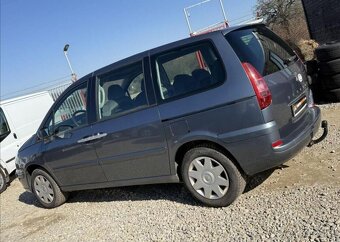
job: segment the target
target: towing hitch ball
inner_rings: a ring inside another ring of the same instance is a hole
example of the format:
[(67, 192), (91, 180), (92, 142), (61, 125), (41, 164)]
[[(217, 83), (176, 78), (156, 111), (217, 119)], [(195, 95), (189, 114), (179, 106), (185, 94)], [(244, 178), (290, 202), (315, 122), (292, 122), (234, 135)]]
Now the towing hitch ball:
[(326, 120), (323, 120), (321, 124), (321, 128), (323, 128), (323, 133), (319, 138), (314, 140), (312, 139), (308, 145), (308, 147), (310, 147), (315, 144), (320, 143), (321, 141), (325, 139), (328, 133), (328, 124)]

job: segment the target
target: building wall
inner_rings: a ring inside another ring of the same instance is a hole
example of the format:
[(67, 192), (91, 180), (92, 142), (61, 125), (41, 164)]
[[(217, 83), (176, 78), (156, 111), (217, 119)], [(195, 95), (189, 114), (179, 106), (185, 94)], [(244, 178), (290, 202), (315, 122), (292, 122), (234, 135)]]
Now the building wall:
[(302, 0), (304, 7), (305, 12), (311, 38), (322, 44), (327, 42), (334, 41), (340, 41), (340, 0)]

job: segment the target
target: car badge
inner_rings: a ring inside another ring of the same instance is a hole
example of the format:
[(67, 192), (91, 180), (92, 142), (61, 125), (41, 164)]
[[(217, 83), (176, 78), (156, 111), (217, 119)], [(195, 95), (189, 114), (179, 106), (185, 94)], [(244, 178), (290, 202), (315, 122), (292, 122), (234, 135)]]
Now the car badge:
[(303, 78), (301, 74), (299, 73), (294, 77), (296, 77), (296, 81), (302, 82), (303, 80)]

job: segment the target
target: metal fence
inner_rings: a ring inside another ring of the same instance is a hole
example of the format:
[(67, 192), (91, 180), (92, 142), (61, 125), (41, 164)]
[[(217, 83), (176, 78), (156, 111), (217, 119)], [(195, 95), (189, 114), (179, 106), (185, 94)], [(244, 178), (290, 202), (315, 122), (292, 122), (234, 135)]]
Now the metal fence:
[(72, 84), (72, 82), (68, 82), (68, 83), (63, 84), (52, 88), (47, 91), (50, 93), (50, 94), (53, 100), (56, 101), (56, 100), (64, 91), (68, 87)]
[[(58, 120), (55, 120), (56, 123), (64, 121), (71, 118), (75, 111), (84, 110), (86, 109), (86, 95), (85, 90), (78, 90), (71, 95), (65, 100), (64, 100), (62, 104), (59, 108), (57, 111), (56, 109)], [(59, 96), (73, 83), (71, 81), (70, 83), (66, 83), (52, 88), (52, 89), (48, 90), (48, 91), (55, 102)]]

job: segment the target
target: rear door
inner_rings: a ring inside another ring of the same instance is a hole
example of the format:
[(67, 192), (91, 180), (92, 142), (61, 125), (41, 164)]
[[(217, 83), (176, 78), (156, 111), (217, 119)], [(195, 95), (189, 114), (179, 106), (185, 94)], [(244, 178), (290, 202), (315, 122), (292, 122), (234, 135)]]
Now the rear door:
[(134, 63), (125, 65), (121, 67), (114, 67), (96, 74), (97, 104), (97, 122), (93, 124), (92, 128), (94, 134), (102, 135), (102, 139), (95, 143), (96, 152), (100, 163), (109, 181), (118, 181), (142, 178), (148, 178), (160, 176), (170, 175), (168, 151), (163, 128), (157, 108), (154, 104), (153, 92), (147, 87), (151, 87), (149, 70), (141, 60)]
[(275, 34), (265, 27), (261, 25), (256, 27), (252, 26), (233, 31), (227, 34), (226, 38), (238, 56), (241, 62), (245, 62), (249, 63), (256, 68), (259, 73), (264, 77), (272, 94), (272, 112), (279, 129), (281, 137), (286, 137), (298, 124), (298, 119), (303, 116), (307, 108), (308, 88), (307, 78), (303, 64), (291, 48), (281, 39)]

